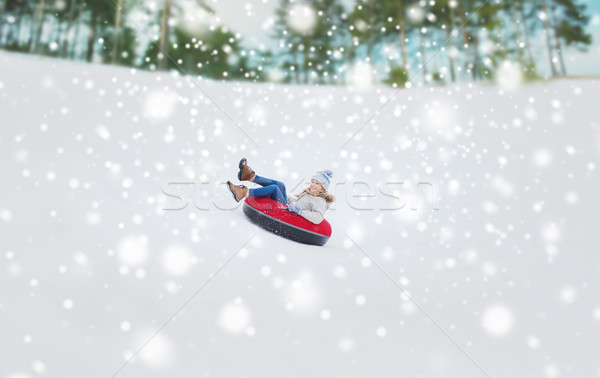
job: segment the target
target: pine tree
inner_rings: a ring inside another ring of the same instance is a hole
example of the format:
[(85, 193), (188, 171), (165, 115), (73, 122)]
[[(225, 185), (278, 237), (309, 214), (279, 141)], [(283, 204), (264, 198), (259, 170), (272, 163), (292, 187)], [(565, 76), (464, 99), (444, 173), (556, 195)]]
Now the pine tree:
[(436, 2), (432, 8), (432, 11), (436, 18), (436, 27), (443, 30), (444, 32), (445, 39), (441, 49), (445, 50), (449, 63), (449, 69), (451, 81), (455, 83), (456, 79), (455, 66), (452, 39), (453, 41), (453, 21), (454, 15), (453, 8), (454, 2), (450, 0), (441, 0)]
[(62, 42), (61, 49), (61, 54), (60, 52), (61, 57), (66, 58), (70, 40), (72, 38), (71, 34), (71, 30), (74, 18), (76, 8), (77, 4), (77, 0), (70, 0), (70, 5), (67, 25)]
[(415, 0), (392, 0), (384, 3), (382, 15), (383, 21), (384, 32), (386, 36), (398, 40), (400, 47), (401, 62), (399, 66), (401, 70), (392, 69), (393, 73), (389, 77), (394, 77), (393, 83), (400, 81), (403, 85), (408, 80), (409, 74), (409, 64), (407, 54), (407, 39), (414, 29), (411, 24), (407, 19), (407, 9), (413, 4)]
[(117, 63), (118, 59), (119, 40), (121, 32), (121, 16), (123, 4), (123, 0), (117, 0), (117, 3), (115, 7), (115, 19), (112, 45), (112, 55), (111, 57), (113, 65)]
[(339, 0), (311, 0), (310, 6), (317, 11), (317, 22), (314, 29), (310, 34), (309, 60), (309, 67), (316, 68), (317, 82), (330, 82), (336, 74), (336, 68), (334, 51), (338, 51), (343, 44), (345, 30), (341, 27), (345, 21), (344, 20), (345, 15), (343, 7)]
[(471, 31), (473, 23), (471, 19), (471, 15), (475, 10), (473, 1), (457, 0), (457, 4), (462, 40), (462, 46), (465, 56), (466, 65), (465, 66), (467, 73), (471, 73), (473, 75), (473, 79), (476, 79), (476, 75), (475, 64), (471, 57), (470, 47), (474, 47), (475, 57), (477, 57), (477, 50), (473, 43)]
[(550, 63), (551, 74), (554, 78), (558, 74), (554, 63), (554, 55), (553, 46), (551, 42), (551, 36), (549, 20), (550, 16), (549, 12), (549, 8), (547, 2), (548, 0), (541, 0), (542, 10), (542, 21), (543, 21), (547, 47), (548, 51), (548, 55)]
[[(194, 35), (195, 31), (188, 31), (184, 25), (186, 14), (190, 10), (185, 4), (171, 0), (164, 0), (162, 9), (155, 16), (153, 23), (154, 26), (159, 25), (159, 31), (158, 42), (153, 41), (148, 44), (144, 57), (143, 67), (160, 70), (175, 69), (179, 67), (180, 54), (185, 54), (183, 49), (179, 47), (188, 44), (201, 46), (203, 42), (204, 36)], [(194, 4), (192, 11), (204, 12), (207, 17), (214, 15), (215, 11), (202, 0), (198, 0)], [(169, 23), (171, 19), (177, 20), (176, 26), (172, 28)], [(203, 22), (198, 19), (193, 22)]]
[(385, 2), (373, 0), (358, 0), (348, 18), (349, 25), (349, 29), (353, 38), (353, 43), (358, 49), (364, 49), (365, 60), (371, 62), (375, 60), (374, 51), (375, 46), (382, 42), (382, 34), (380, 30), (384, 20), (381, 16), (385, 14)]
[(161, 16), (159, 47), (158, 58), (158, 70), (165, 70), (168, 64), (169, 54), (169, 46), (170, 30), (169, 21), (171, 14), (171, 4), (172, 0), (164, 0)]
[(491, 60), (492, 66), (487, 67), (479, 63), (480, 60), (477, 54), (480, 50), (475, 43), (474, 48), (476, 54), (474, 70), (477, 77), (483, 77), (487, 76), (490, 78), (493, 76), (491, 71), (499, 66), (501, 62), (507, 59), (514, 50), (509, 48), (505, 39), (503, 39), (502, 32), (505, 24), (504, 19), (500, 18), (501, 11), (506, 10), (506, 4), (501, 3), (483, 2), (477, 7), (476, 22), (480, 30), (485, 30), (487, 37), (491, 39), (493, 48), (488, 53), (487, 59)]
[(278, 40), (279, 50), (278, 57), (282, 62), (282, 66), (287, 82), (291, 81), (293, 72), (293, 79), (295, 83), (300, 83), (300, 75), (302, 64), (300, 64), (300, 46), (302, 42), (302, 35), (289, 27), (288, 22), (288, 17), (290, 16), (291, 4), (288, 0), (280, 0), (279, 6), (275, 10), (276, 20), (273, 29), (272, 37)]
[(554, 30), (556, 46), (563, 75), (567, 75), (566, 67), (563, 56), (563, 50), (561, 40), (568, 46), (574, 46), (583, 51), (586, 51), (586, 47), (592, 43), (592, 39), (590, 34), (586, 33), (585, 29), (589, 21), (589, 16), (585, 15), (586, 5), (579, 5), (573, 0), (554, 0), (551, 13)]
[(75, 30), (73, 36), (73, 43), (70, 48), (70, 52), (67, 53), (70, 59), (76, 59), (76, 52), (78, 48), (77, 44), (82, 23), (83, 23), (83, 14), (85, 6), (85, 2), (81, 1), (78, 8), (77, 12), (77, 16), (75, 20), (75, 25), (76, 23)]
[[(33, 13), (32, 7), (33, 5), (30, 1), (24, 0), (3, 0), (3, 11), (0, 15), (0, 43), (11, 50), (24, 50), (20, 45), (20, 40), (21, 30), (26, 23), (26, 19), (25, 15), (28, 13)], [(12, 24), (3, 22), (10, 16), (14, 16), (15, 20)]]
[[(98, 40), (98, 35), (101, 35), (106, 24), (112, 24), (114, 15), (114, 3), (110, 0), (87, 0), (86, 7), (90, 13), (90, 21), (86, 57), (87, 62), (92, 62), (97, 52), (96, 52)], [(101, 46), (102, 50), (106, 48), (105, 46)]]
[(2, 7), (0, 10), (0, 44), (2, 43), (3, 31), (4, 27), (4, 23), (5, 15), (7, 10), (7, 6), (8, 0), (2, 0)]
[[(527, 51), (527, 60), (525, 64), (525, 71), (526, 77), (532, 79), (537, 77), (537, 71), (536, 64), (535, 60), (533, 56), (530, 35), (530, 29), (531, 27), (528, 22), (529, 17), (526, 15), (525, 8), (526, 3), (531, 2), (528, 0), (516, 0), (518, 15), (520, 21), (523, 26), (523, 31), (524, 41), (525, 47)], [(536, 8), (532, 7), (530, 13)], [(537, 25), (537, 22), (531, 24), (533, 25)]]
[(35, 9), (34, 22), (31, 23), (36, 28), (31, 30), (36, 30), (32, 34), (32, 38), (30, 39), (29, 50), (30, 53), (34, 53), (38, 51), (39, 42), (44, 25), (45, 15), (45, 0), (39, 0)]

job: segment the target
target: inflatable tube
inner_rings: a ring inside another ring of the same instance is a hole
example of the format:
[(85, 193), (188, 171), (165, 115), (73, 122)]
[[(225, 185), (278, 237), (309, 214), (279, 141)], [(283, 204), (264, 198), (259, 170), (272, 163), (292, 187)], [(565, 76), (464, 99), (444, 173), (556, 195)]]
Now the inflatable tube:
[(317, 224), (312, 223), (303, 217), (287, 210), (287, 206), (268, 197), (246, 197), (243, 208), (245, 214), (252, 222), (265, 229), (276, 234), (294, 241), (306, 244), (323, 246), (328, 241), (332, 231), (331, 226), (328, 221), (324, 219), (321, 223)]

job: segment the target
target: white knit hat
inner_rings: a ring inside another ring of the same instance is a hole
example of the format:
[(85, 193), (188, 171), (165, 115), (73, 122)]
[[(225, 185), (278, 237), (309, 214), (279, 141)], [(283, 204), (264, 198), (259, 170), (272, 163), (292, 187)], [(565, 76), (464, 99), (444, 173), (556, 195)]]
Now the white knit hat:
[(317, 180), (323, 187), (327, 192), (333, 176), (333, 174), (331, 170), (327, 169), (323, 171), (317, 171), (315, 175), (311, 178)]

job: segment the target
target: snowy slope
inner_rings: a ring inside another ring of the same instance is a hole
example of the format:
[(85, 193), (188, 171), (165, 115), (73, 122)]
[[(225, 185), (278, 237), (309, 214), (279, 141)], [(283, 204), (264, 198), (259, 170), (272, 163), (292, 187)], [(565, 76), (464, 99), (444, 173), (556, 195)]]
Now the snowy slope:
[[(565, 80), (529, 85), (510, 92), (480, 84), (404, 90), (352, 139), (353, 134), (396, 92), (388, 88), (307, 87), (197, 81), (195, 85), (183, 77), (0, 53), (0, 332), (2, 336), (1, 377), (289, 377), (599, 377), (600, 317), (597, 203), (600, 120), (597, 111), (600, 88), (598, 81)], [(222, 183), (236, 179), (239, 158), (246, 157), (258, 174), (284, 181), (293, 194), (306, 187), (314, 171), (330, 168), (335, 172), (335, 207), (326, 214), (335, 232), (324, 248), (297, 244), (268, 233), (249, 223)]]

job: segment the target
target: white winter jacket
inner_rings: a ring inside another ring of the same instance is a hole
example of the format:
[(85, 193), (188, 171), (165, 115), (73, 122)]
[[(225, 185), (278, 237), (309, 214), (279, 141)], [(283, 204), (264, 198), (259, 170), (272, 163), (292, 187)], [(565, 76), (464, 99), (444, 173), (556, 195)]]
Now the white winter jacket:
[(303, 191), (298, 197), (287, 195), (287, 203), (289, 204), (295, 202), (301, 209), (300, 215), (308, 220), (313, 223), (318, 224), (322, 222), (324, 218), (325, 212), (329, 209), (330, 205), (324, 198), (311, 195)]

